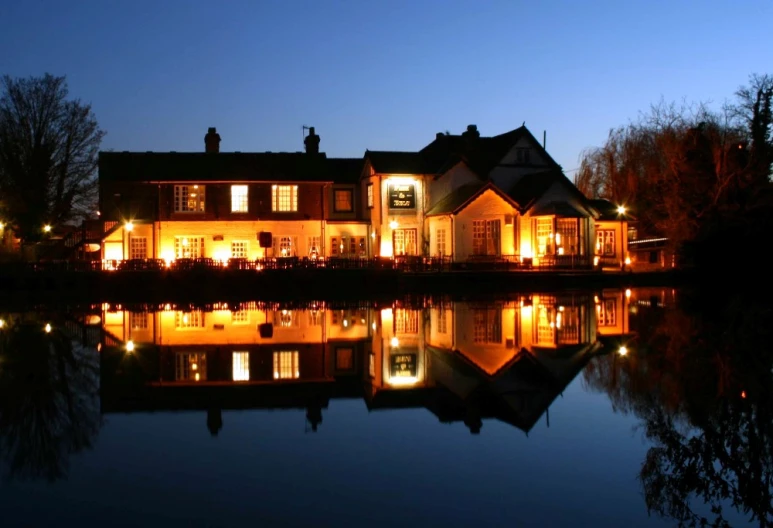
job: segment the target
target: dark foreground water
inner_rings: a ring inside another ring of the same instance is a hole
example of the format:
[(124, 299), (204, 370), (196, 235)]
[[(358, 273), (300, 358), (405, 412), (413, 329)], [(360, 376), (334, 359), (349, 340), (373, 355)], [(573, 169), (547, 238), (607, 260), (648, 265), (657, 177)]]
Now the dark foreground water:
[(770, 311), (766, 303), (733, 296), (697, 295), (666, 289), (521, 295), (506, 300), (454, 302), (432, 298), (392, 304), (331, 305), (322, 301), (306, 305), (239, 304), (135, 306), (108, 304), (64, 310), (44, 307), (0, 314), (0, 437), (0, 526), (420, 526), (667, 526), (727, 521), (732, 526), (771, 526), (772, 420), (771, 395)]

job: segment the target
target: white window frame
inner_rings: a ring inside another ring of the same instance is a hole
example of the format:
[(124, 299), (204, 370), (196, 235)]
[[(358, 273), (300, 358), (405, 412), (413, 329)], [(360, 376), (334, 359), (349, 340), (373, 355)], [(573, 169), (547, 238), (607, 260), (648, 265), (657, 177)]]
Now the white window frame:
[(245, 184), (241, 184), (239, 185), (231, 185), (231, 213), (249, 213), (249, 186)]
[(249, 241), (243, 240), (232, 240), (231, 243), (231, 258), (238, 258), (249, 259)]
[[(147, 237), (143, 236), (129, 236), (129, 259), (147, 259), (148, 252)], [(143, 256), (136, 256), (140, 254)]]
[(272, 185), (272, 212), (298, 212), (298, 185)]

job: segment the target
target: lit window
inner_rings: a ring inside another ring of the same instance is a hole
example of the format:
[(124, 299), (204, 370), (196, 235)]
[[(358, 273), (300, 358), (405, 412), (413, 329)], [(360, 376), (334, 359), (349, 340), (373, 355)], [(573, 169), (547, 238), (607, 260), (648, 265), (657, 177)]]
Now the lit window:
[(179, 330), (188, 329), (201, 329), (205, 327), (204, 322), (204, 314), (200, 311), (193, 312), (175, 312), (175, 328)]
[(446, 239), (446, 229), (438, 229), (436, 233), (436, 250), (437, 256), (441, 257), (445, 255)]
[(231, 258), (238, 259), (236, 258), (244, 259), (248, 258), (249, 246), (249, 241), (232, 241), (231, 246)]
[(130, 312), (129, 317), (129, 324), (131, 329), (135, 330), (139, 329), (140, 330), (148, 328), (148, 313), (144, 312)]
[(537, 219), (536, 229), (537, 247), (537, 252), (538, 256), (551, 255), (554, 253), (553, 248), (553, 218), (543, 218), (541, 219)]
[(272, 185), (272, 211), (277, 212), (296, 212), (298, 209), (298, 185)]
[(248, 185), (231, 185), (231, 211), (235, 213), (248, 213)]
[(596, 250), (596, 254), (606, 256), (615, 256), (615, 230), (597, 230)]
[(237, 311), (231, 312), (232, 324), (236, 325), (240, 325), (249, 324), (250, 320), (249, 311), (245, 310)]
[(616, 326), (616, 304), (614, 299), (606, 299), (596, 305), (597, 309), (597, 316), (598, 326), (605, 327)]
[(445, 311), (441, 309), (438, 313), (438, 333), (445, 334), (447, 333), (447, 317)]
[(499, 256), (501, 248), (500, 241), (500, 220), (473, 220), (473, 255)]
[(297, 379), (300, 377), (299, 366), (299, 351), (281, 351), (279, 352), (274, 352), (273, 355), (274, 379)]
[(249, 356), (249, 352), (233, 352), (232, 357), (232, 377), (233, 381), (250, 381)]
[(320, 248), (321, 241), (319, 236), (310, 236), (308, 239), (309, 257), (316, 257), (321, 256), (321, 246)]
[(372, 208), (374, 207), (374, 199), (373, 184), (368, 184), (367, 187), (367, 207)]
[(176, 236), (174, 241), (175, 259), (194, 258), (200, 258), (204, 256), (204, 237), (190, 237)]
[(147, 258), (147, 237), (143, 237), (131, 236), (129, 239), (129, 251), (130, 259), (143, 259)]
[(295, 240), (297, 237), (284, 236), (274, 237), (274, 242), (275, 246), (274, 249), (276, 257), (285, 257), (296, 256), (296, 250), (295, 252), (296, 245)]
[(349, 212), (353, 211), (352, 196), (352, 191), (344, 189), (338, 189), (334, 191), (334, 210), (337, 212)]
[(205, 187), (202, 185), (174, 185), (174, 212), (179, 213), (192, 213), (205, 211)]
[(201, 381), (206, 380), (207, 373), (206, 362), (206, 353), (176, 353), (175, 379), (179, 381)]

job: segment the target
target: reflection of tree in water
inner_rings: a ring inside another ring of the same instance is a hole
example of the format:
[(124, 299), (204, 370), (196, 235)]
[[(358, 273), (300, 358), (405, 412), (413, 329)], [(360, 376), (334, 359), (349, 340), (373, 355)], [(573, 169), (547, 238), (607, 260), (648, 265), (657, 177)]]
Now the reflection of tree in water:
[(642, 465), (640, 475), (648, 510), (677, 520), (681, 526), (728, 526), (722, 507), (730, 505), (761, 526), (773, 526), (773, 387), (771, 335), (773, 309), (762, 299), (735, 298), (692, 299), (691, 306), (701, 306), (702, 310), (668, 310), (655, 320), (640, 320), (638, 352), (625, 357), (610, 355), (593, 361), (584, 373), (584, 380), (590, 387), (607, 392), (616, 411), (634, 414), (640, 418), (645, 435), (653, 443)]
[(98, 359), (93, 351), (74, 345), (67, 336), (55, 328), (49, 333), (45, 332), (42, 323), (25, 321), (6, 326), (0, 333), (0, 452), (9, 478), (45, 478), (51, 481), (68, 476), (68, 455), (90, 448), (100, 425), (100, 415), (98, 393)]

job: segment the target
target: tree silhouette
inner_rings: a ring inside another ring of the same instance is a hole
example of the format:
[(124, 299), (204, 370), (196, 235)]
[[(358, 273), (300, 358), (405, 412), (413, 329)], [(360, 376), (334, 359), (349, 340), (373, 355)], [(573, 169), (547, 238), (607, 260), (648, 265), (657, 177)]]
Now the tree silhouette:
[(73, 344), (65, 334), (54, 327), (49, 333), (44, 330), (44, 323), (28, 319), (9, 324), (0, 332), (0, 451), (9, 478), (44, 478), (51, 481), (67, 477), (69, 465), (69, 455), (90, 448), (101, 424), (98, 394), (98, 360), (92, 352)]
[[(640, 418), (644, 435), (653, 443), (642, 464), (640, 478), (648, 510), (677, 521), (680, 526), (729, 526), (723, 507), (729, 506), (743, 513), (762, 527), (773, 526), (773, 357), (770, 349), (770, 320), (773, 310), (762, 301), (739, 295), (724, 296), (713, 291), (710, 298), (693, 298), (695, 308), (663, 312), (654, 332), (642, 336), (638, 345), (639, 353), (624, 357), (608, 356), (595, 360), (584, 373), (584, 381), (591, 387), (608, 393), (616, 411), (633, 414)], [(696, 513), (700, 501), (709, 506), (711, 516)], [(642, 322), (641, 332), (649, 327)]]

